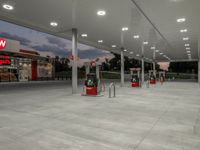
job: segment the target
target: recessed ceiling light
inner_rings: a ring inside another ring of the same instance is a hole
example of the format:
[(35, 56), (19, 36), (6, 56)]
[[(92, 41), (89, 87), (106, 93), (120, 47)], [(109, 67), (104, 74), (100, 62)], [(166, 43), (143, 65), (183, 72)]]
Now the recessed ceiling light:
[(135, 56), (139, 57), (141, 55), (138, 54)]
[(127, 52), (127, 49), (124, 49), (124, 52)]
[(50, 22), (50, 25), (53, 27), (57, 27), (58, 25), (58, 23), (56, 22)]
[(185, 33), (189, 30), (185, 29), (180, 30), (181, 33)]
[(156, 50), (157, 54), (159, 51), (160, 50)]
[(132, 52), (130, 52), (130, 54), (135, 54)]
[(191, 53), (191, 51), (187, 51), (187, 53)]
[(185, 44), (185, 47), (189, 47), (191, 45), (189, 44)]
[(123, 26), (122, 31), (128, 31), (128, 27), (124, 27)]
[(116, 48), (117, 46), (116, 45), (112, 45), (112, 48)]
[(188, 47), (187, 46), (186, 50), (190, 50), (192, 48)]
[(176, 20), (178, 21), (176, 22), (181, 23), (186, 21), (186, 19), (184, 18), (180, 18)]
[(163, 53), (160, 53), (160, 55), (163, 55)]
[(148, 43), (147, 41), (142, 43), (145, 45), (149, 44)]
[(88, 35), (87, 34), (83, 34), (80, 36), (84, 37), (88, 37)]
[(7, 4), (3, 4), (2, 7), (7, 10), (13, 10), (15, 8), (11, 5)]
[(139, 39), (141, 37), (138, 35), (134, 35), (133, 38), (135, 39)]
[(176, 2), (180, 2), (184, 0), (171, 0), (169, 1)]
[(151, 50), (155, 50), (157, 48), (155, 47), (151, 47)]
[(100, 11), (97, 11), (97, 15), (101, 16), (105, 16), (106, 15), (106, 11), (102, 10), (98, 10)]
[(188, 37), (184, 37), (183, 40), (186, 41), (190, 39)]
[(98, 43), (103, 43), (103, 40), (98, 40)]

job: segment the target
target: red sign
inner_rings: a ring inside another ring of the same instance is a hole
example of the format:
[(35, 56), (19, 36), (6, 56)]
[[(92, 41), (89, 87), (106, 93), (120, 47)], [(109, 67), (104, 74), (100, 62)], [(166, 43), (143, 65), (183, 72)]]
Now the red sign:
[(2, 38), (0, 38), (0, 50), (1, 50), (5, 48), (7, 44), (6, 40), (5, 40)]
[(76, 57), (72, 55), (68, 57), (70, 58), (69, 59), (73, 61), (74, 60), (79, 60), (80, 58), (78, 56)]
[(91, 61), (91, 66), (95, 67), (96, 65), (96, 61)]
[(70, 60), (74, 60), (74, 56), (72, 54), (69, 58)]
[(11, 58), (8, 56), (0, 56), (0, 65), (11, 65)]

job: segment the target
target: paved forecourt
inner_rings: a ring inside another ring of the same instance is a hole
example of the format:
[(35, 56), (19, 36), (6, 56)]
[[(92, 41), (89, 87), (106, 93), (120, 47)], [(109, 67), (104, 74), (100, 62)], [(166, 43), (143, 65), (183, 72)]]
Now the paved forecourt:
[[(165, 83), (162, 87), (160, 84), (149, 88), (136, 89), (130, 88), (128, 82), (125, 87), (121, 88), (117, 82), (117, 97), (112, 99), (108, 99), (108, 94), (106, 91), (104, 97), (85, 97), (80, 94), (75, 95), (71, 95), (71, 87), (70, 82), (43, 82), (27, 84), (0, 85), (0, 150), (95, 150), (181, 150), (185, 149), (194, 150), (199, 150), (200, 144), (200, 91), (196, 83), (172, 82)], [(79, 93), (81, 93), (83, 87), (79, 87)]]

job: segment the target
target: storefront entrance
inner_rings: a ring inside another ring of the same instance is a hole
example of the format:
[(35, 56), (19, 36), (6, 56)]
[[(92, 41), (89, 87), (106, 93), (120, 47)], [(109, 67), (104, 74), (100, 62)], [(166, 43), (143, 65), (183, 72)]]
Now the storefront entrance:
[(18, 69), (14, 67), (6, 66), (2, 67), (1, 65), (0, 67), (0, 82), (15, 82), (19, 80), (19, 78)]

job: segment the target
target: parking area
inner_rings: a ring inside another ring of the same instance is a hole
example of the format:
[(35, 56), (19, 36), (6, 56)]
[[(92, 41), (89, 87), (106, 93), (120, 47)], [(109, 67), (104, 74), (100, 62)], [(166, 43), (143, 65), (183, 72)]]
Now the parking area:
[(123, 88), (117, 83), (116, 87), (117, 98), (108, 99), (107, 87), (103, 97), (87, 97), (81, 96), (82, 87), (79, 87), (79, 94), (75, 95), (71, 95), (71, 86), (70, 82), (58, 82), (45, 82), (37, 83), (0, 85), (0, 150), (92, 150), (185, 150), (199, 150), (200, 144), (200, 91), (197, 83), (171, 82), (167, 82), (162, 87), (159, 83), (154, 87), (138, 89), (130, 88), (128, 83)]

